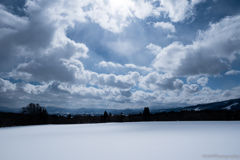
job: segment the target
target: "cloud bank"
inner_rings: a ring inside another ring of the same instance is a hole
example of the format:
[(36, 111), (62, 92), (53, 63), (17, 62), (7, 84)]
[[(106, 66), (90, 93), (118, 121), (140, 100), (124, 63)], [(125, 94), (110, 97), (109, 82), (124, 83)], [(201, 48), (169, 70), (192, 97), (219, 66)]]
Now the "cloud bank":
[[(239, 84), (225, 89), (213, 89), (210, 82), (212, 77), (237, 76), (240, 68), (233, 64), (239, 61), (240, 45), (240, 15), (225, 16), (216, 22), (209, 22), (204, 30), (199, 29), (195, 32), (196, 36), (192, 39), (191, 43), (183, 39), (181, 26), (189, 27), (198, 15), (196, 8), (207, 1), (201, 0), (184, 1), (174, 0), (156, 0), (142, 1), (124, 0), (118, 2), (114, 0), (100, 1), (102, 0), (80, 1), (76, 0), (70, 1), (63, 0), (59, 1), (55, 0), (50, 1), (40, 0), (27, 0), (22, 10), (25, 14), (19, 15), (3, 4), (0, 5), (0, 105), (5, 106), (21, 107), (30, 102), (36, 102), (46, 105), (57, 105), (61, 107), (104, 107), (115, 108), (138, 107), (156, 105), (178, 106), (217, 101), (239, 97)], [(87, 30), (88, 26), (92, 26), (94, 35), (82, 39), (82, 33)], [(173, 34), (176, 38), (169, 40), (168, 33)], [(93, 41), (99, 43), (92, 46), (87, 41)], [(102, 37), (97, 39), (96, 35), (101, 33)], [(69, 30), (73, 31), (73, 35), (69, 34)], [(114, 54), (117, 58), (112, 58)]]

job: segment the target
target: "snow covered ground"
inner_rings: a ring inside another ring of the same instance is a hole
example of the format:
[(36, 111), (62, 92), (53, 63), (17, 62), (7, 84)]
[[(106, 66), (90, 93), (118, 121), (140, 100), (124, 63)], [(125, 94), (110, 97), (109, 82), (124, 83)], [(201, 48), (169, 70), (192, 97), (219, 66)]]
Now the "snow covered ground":
[[(128, 123), (87, 124), (73, 125), (50, 125), (34, 126), (20, 127), (0, 128), (0, 160), (191, 160), (216, 159), (216, 156), (225, 155), (231, 155), (240, 156), (240, 121), (220, 122), (210, 122), (206, 121), (204, 122), (150, 122)], [(215, 158), (204, 158), (203, 155), (215, 155)]]
[(232, 110), (231, 109), (231, 107), (237, 105), (239, 103), (236, 103), (232, 104), (222, 109)]

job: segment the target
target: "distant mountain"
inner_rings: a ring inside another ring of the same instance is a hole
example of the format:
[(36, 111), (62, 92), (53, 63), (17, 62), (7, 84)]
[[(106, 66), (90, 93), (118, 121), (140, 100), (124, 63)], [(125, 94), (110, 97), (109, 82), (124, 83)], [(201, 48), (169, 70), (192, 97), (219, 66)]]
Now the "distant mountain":
[[(204, 110), (232, 110), (232, 111), (236, 110), (240, 110), (240, 97), (239, 99), (225, 100), (227, 101), (216, 102), (203, 104), (193, 105), (195, 106), (180, 107), (176, 108), (160, 109), (153, 109), (152, 108), (151, 113), (166, 112), (172, 112), (170, 111), (178, 112), (184, 110), (190, 111), (191, 110), (197, 111)], [(150, 108), (151, 110), (151, 107)]]
[(19, 113), (21, 109), (22, 108), (12, 108), (4, 107), (0, 106), (0, 112), (6, 112)]
[(233, 100), (229, 100), (220, 102), (209, 103), (205, 104), (200, 104), (193, 106), (184, 107), (183, 110), (193, 110), (197, 111), (202, 110), (230, 110), (234, 111), (235, 110), (240, 110), (240, 99), (231, 99)]
[(74, 115), (78, 114), (82, 115), (86, 114), (87, 115), (102, 115), (106, 110), (108, 113), (115, 114), (120, 114), (122, 113), (126, 115), (133, 114), (137, 114), (141, 112), (142, 112), (143, 109), (112, 109), (94, 108), (88, 108), (70, 109), (65, 108), (49, 107), (45, 107), (47, 110), (49, 114), (58, 115), (62, 115), (69, 114)]
[[(125, 115), (142, 113), (143, 109), (144, 108), (130, 109), (131, 108), (123, 109), (113, 109), (93, 108), (83, 108), (73, 109), (65, 108), (61, 108), (50, 106), (44, 108), (48, 109), (47, 110), (49, 114), (56, 115), (69, 115), (67, 114), (75, 115), (79, 114), (82, 115), (86, 114), (87, 115), (101, 115), (106, 111), (109, 113), (115, 114), (119, 114), (123, 113)], [(178, 112), (182, 110), (186, 110), (188, 111), (192, 110), (196, 111), (205, 110), (232, 110), (232, 111), (236, 110), (240, 110), (240, 97), (239, 99), (235, 99), (219, 102), (210, 103), (204, 104), (200, 104), (193, 106), (192, 106), (173, 108), (161, 109), (159, 106), (159, 109), (155, 109), (157, 108), (156, 106), (152, 107), (149, 107), (151, 113), (166, 112), (172, 112), (170, 111)], [(21, 108), (16, 108), (0, 107), (0, 111), (3, 112), (12, 112), (16, 113), (20, 112)]]

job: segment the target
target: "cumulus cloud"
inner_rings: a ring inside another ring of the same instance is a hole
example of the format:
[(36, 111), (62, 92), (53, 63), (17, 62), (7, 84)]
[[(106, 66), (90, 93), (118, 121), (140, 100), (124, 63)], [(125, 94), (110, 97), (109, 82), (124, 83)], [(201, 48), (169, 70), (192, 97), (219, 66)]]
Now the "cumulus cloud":
[(240, 17), (238, 14), (237, 16), (227, 17), (216, 23), (210, 24), (210, 28), (204, 32), (200, 32), (198, 38), (190, 45), (184, 45), (179, 42), (175, 42), (164, 48), (161, 51), (156, 57), (152, 64), (153, 67), (162, 72), (170, 72), (175, 75), (181, 76), (192, 75), (203, 75), (205, 74), (210, 75), (214, 75), (218, 74), (222, 71), (230, 69), (230, 63), (236, 59), (236, 54), (240, 54), (240, 48), (238, 44), (240, 40), (240, 32), (238, 28), (240, 27)]
[[(67, 59), (58, 59), (53, 56), (48, 56), (41, 59), (36, 59), (24, 64), (19, 64), (15, 71), (10, 74), (10, 76), (17, 78), (19, 73), (26, 73), (31, 75), (31, 80), (36, 80), (42, 82), (47, 82), (53, 80), (57, 80), (65, 82), (75, 82), (76, 76), (76, 74), (83, 71), (83, 66), (81, 62), (75, 59), (65, 60)], [(22, 78), (23, 80), (23, 77), (19, 77)]]
[(195, 83), (202, 85), (200, 86), (205, 86), (208, 82), (208, 77), (193, 76), (188, 76), (187, 79), (188, 84)]
[(155, 22), (153, 26), (156, 28), (160, 27), (161, 28), (166, 31), (169, 31), (173, 33), (177, 31), (176, 30), (173, 24), (168, 22), (156, 22), (156, 24)]
[(7, 80), (5, 80), (1, 78), (0, 79), (0, 92), (4, 92), (9, 91), (7, 90), (14, 91), (16, 88), (16, 84), (14, 84)]
[[(11, 55), (7, 53), (10, 52), (15, 56), (23, 56), (17, 60), (26, 59), (29, 61), (19, 63), (8, 75), (12, 78), (30, 80), (37, 80), (43, 82), (47, 82), (53, 80), (57, 80), (67, 82), (87, 83), (89, 79), (93, 83), (102, 86), (109, 84), (111, 86), (118, 86), (122, 88), (128, 88), (136, 84), (127, 77), (135, 77), (128, 75), (124, 76), (106, 75), (84, 70), (83, 63), (78, 59), (82, 57), (87, 57), (88, 48), (83, 43), (77, 43), (66, 36), (65, 31), (68, 27), (74, 26), (74, 21), (84, 22), (86, 17), (90, 17), (93, 16), (94, 21), (100, 21), (97, 23), (102, 23), (101, 19), (102, 15), (101, 15), (100, 19), (94, 19), (94, 15), (90, 15), (93, 11), (95, 15), (100, 8), (108, 16), (113, 15), (112, 20), (119, 14), (124, 14), (123, 17), (133, 13), (124, 13), (130, 6), (136, 6), (127, 1), (115, 3), (112, 0), (105, 4), (101, 1), (84, 2), (80, 3), (64, 2), (50, 1), (52, 2), (40, 1), (27, 1), (26, 6), (26, 14), (28, 15), (28, 19), (15, 16), (5, 11), (3, 7), (1, 9), (9, 15), (15, 22), (14, 25), (21, 26), (16, 24), (15, 23), (25, 24), (27, 20), (28, 25), (23, 29), (12, 35), (3, 39), (0, 42), (3, 50), (7, 52), (3, 55)], [(130, 64), (125, 66), (131, 68), (148, 69), (145, 67), (138, 67)], [(4, 56), (1, 60), (4, 62), (8, 61)], [(4, 65), (2, 68), (7, 69), (6, 64), (0, 63)], [(15, 61), (14, 66), (9, 66), (9, 68), (13, 68), (17, 64)], [(140, 19), (142, 15), (139, 12), (138, 16)], [(144, 3), (139, 6), (145, 7)], [(12, 51), (13, 47), (17, 50)], [(110, 62), (107, 65), (111, 64), (116, 65)], [(1, 23), (9, 23), (4, 21)], [(85, 5), (87, 8), (83, 9)], [(30, 37), (26, 35), (32, 35)]]
[(118, 33), (122, 31), (123, 27), (125, 27), (129, 25), (132, 19), (133, 20), (136, 16), (136, 18), (143, 19), (151, 15), (152, 13), (153, 7), (150, 2), (142, 0), (138, 1), (126, 0), (119, 1), (117, 2), (114, 0), (108, 0), (106, 1), (89, 1), (88, 8), (86, 12), (86, 16), (90, 18), (93, 22), (98, 23), (101, 27), (109, 30), (113, 32)]
[(149, 101), (152, 101), (153, 102), (157, 100), (158, 96), (155, 92), (153, 93), (147, 93), (143, 91), (139, 90), (141, 91), (137, 91), (132, 94), (132, 101), (135, 103), (149, 103)]
[(186, 84), (182, 86), (184, 87), (183, 88), (184, 92), (191, 94), (195, 93), (199, 91), (199, 85), (195, 84), (188, 85)]
[(130, 68), (144, 71), (149, 72), (153, 71), (152, 70), (152, 68), (150, 68), (143, 66), (138, 66), (134, 64), (125, 64), (124, 66), (128, 68)]
[(46, 84), (36, 85), (32, 85), (28, 83), (23, 85), (21, 88), (22, 88), (24, 92), (28, 93), (27, 100), (28, 99), (33, 99), (37, 98), (40, 100), (45, 101), (49, 101), (49, 98), (53, 99), (56, 103), (56, 99), (58, 101), (70, 101), (76, 103), (78, 103), (79, 99), (84, 100), (96, 100), (96, 102), (101, 103), (103, 103), (101, 101), (107, 100), (114, 101), (118, 101), (122, 100), (127, 99), (131, 96), (131, 92), (127, 90), (122, 90), (115, 88), (103, 88), (103, 89), (92, 87), (88, 87), (85, 85), (79, 85), (67, 83), (62, 83), (54, 81), (53, 81)]
[[(85, 50), (81, 43), (72, 42), (66, 37), (65, 32), (68, 27), (74, 27), (74, 22), (87, 22), (89, 19), (93, 22), (97, 23), (103, 28), (117, 33), (122, 31), (122, 28), (129, 25), (133, 17), (143, 19), (151, 15), (154, 15), (154, 7), (150, 1), (125, 1), (117, 2), (112, 0), (106, 1), (81, 1), (81, 4), (77, 1), (58, 1), (54, 0), (50, 2), (44, 1), (27, 1), (25, 5), (25, 12), (27, 17), (19, 17), (14, 15), (9, 12), (1, 5), (1, 13), (5, 18), (0, 25), (3, 30), (8, 29), (3, 26), (11, 26), (15, 31), (3, 37), (0, 41), (0, 45), (2, 49), (6, 54), (2, 55), (1, 60), (1, 69), (7, 70), (16, 66), (16, 58), (18, 62), (22, 58), (28, 59), (25, 57), (35, 57), (37, 54), (39, 57), (50, 54), (54, 54), (58, 52), (64, 52), (64, 50), (71, 50), (65, 56), (68, 54), (75, 54), (75, 58), (79, 57), (78, 53), (82, 54), (85, 51), (77, 51), (81, 48)], [(61, 54), (60, 53), (59, 58), (63, 58)]]
[(198, 76), (188, 76), (187, 79), (187, 83), (189, 84), (193, 83), (197, 83)]
[(160, 0), (160, 3), (162, 7), (160, 10), (166, 11), (165, 12), (171, 20), (173, 22), (181, 22), (190, 17), (194, 15), (195, 14), (195, 10), (194, 6), (198, 4), (199, 3), (204, 2), (204, 0), (194, 0), (190, 1), (186, 0)]
[(143, 66), (138, 66), (134, 64), (128, 64), (122, 65), (118, 63), (108, 62), (104, 61), (100, 61), (102, 62), (99, 62), (98, 66), (104, 68), (127, 68), (139, 70), (147, 72), (151, 72), (152, 70), (152, 68), (150, 68)]
[(171, 75), (167, 74), (160, 74), (156, 72), (151, 72), (153, 73), (150, 73), (146, 76), (141, 78), (140, 80), (139, 87), (144, 89), (147, 90), (179, 90), (181, 89), (183, 85), (183, 81), (177, 79)]
[(199, 84), (203, 86), (205, 86), (208, 82), (208, 78), (206, 77), (202, 77), (198, 79), (197, 82)]
[(224, 74), (227, 75), (233, 75), (240, 74), (240, 71), (238, 70), (232, 70), (228, 71)]
[[(152, 92), (145, 92), (141, 90), (131, 91), (127, 89), (111, 88), (113, 87), (97, 88), (93, 87), (84, 85), (79, 85), (68, 83), (62, 83), (54, 81), (46, 84), (34, 85), (27, 83), (22, 85), (18, 85), (15, 90), (6, 90), (10, 93), (0, 94), (0, 98), (5, 100), (9, 106), (10, 102), (20, 102), (24, 105), (33, 101), (41, 103), (43, 105), (56, 104), (60, 107), (66, 107), (70, 105), (73, 107), (88, 107), (93, 105), (109, 107), (116, 106), (120, 103), (121, 107), (129, 107), (134, 105), (138, 107), (138, 105), (144, 106), (149, 105), (154, 105), (172, 106), (173, 104), (179, 106), (191, 105), (203, 103), (208, 103), (217, 101), (226, 100), (230, 98), (238, 98), (240, 88), (236, 87), (230, 90), (223, 91), (221, 90), (213, 90), (208, 87), (203, 87), (201, 90), (198, 84), (188, 84), (181, 85), (183, 90), (155, 90)], [(91, 103), (88, 101), (91, 100)]]
[(229, 90), (224, 91), (222, 94), (224, 97), (230, 97), (232, 94), (233, 93)]
[[(46, 103), (59, 103), (61, 102), (60, 106), (63, 107), (68, 107), (65, 105), (69, 105), (69, 103), (73, 103), (75, 104), (71, 104), (74, 106), (78, 104), (85, 105), (83, 106), (88, 107), (94, 104), (95, 103), (98, 105), (106, 105), (105, 102), (108, 101), (109, 105), (108, 103), (107, 108), (115, 103), (123, 103), (127, 102), (129, 103), (131, 102), (130, 98), (132, 95), (131, 91), (130, 91), (126, 89), (122, 89), (109, 87), (101, 88), (96, 88), (91, 86), (87, 87), (86, 85), (80, 85), (62, 82), (53, 81), (48, 83), (38, 85), (34, 85), (27, 83), (20, 86), (19, 91), (23, 91), (18, 93), (19, 95), (23, 95), (25, 92), (25, 96), (20, 97), (21, 101), (37, 100), (39, 102), (40, 100), (43, 104)], [(91, 103), (88, 101), (91, 100)], [(48, 100), (51, 99), (51, 101)], [(81, 101), (78, 100), (81, 99)], [(70, 101), (68, 102), (65, 101)]]
[(122, 64), (110, 62), (102, 61), (100, 63), (99, 61), (99, 65), (98, 63), (99, 67), (115, 67), (113, 68), (120, 67), (125, 67), (121, 65)]
[(151, 51), (150, 53), (154, 55), (158, 55), (162, 50), (162, 48), (160, 46), (152, 44), (151, 42), (148, 46), (145, 47)]
[(196, 5), (200, 3), (207, 1), (205, 0), (191, 0), (191, 5)]
[[(18, 17), (8, 12), (9, 17), (10, 21), (14, 21), (15, 27), (24, 26), (16, 29), (16, 32), (5, 36), (0, 40), (0, 45), (2, 49), (1, 60), (1, 70), (5, 71), (11, 68), (16, 67), (16, 63), (24, 59), (43, 59), (47, 56), (54, 56), (58, 58), (68, 58), (72, 56), (78, 58), (84, 56), (86, 48), (83, 44), (72, 41), (66, 37), (65, 32), (66, 28), (72, 25), (71, 19), (66, 19), (61, 15), (61, 11), (56, 8), (51, 8), (51, 5), (54, 5), (54, 1), (49, 2), (43, 1), (35, 2), (37, 1), (27, 1), (25, 11), (28, 18), (22, 17)], [(7, 23), (5, 20), (3, 23)]]
[(181, 106), (192, 105), (222, 101), (230, 99), (238, 98), (239, 94), (238, 92), (239, 92), (240, 87), (236, 87), (230, 90), (214, 90), (208, 87), (204, 87), (201, 89), (198, 84), (184, 84), (181, 91), (171, 90), (160, 90), (162, 91), (157, 90), (150, 93), (148, 92), (141, 91), (137, 91), (132, 94), (132, 102), (142, 104), (140, 103), (149, 104), (149, 101), (151, 101), (151, 104), (156, 104), (159, 106), (163, 105), (165, 107), (169, 105), (172, 106)]
[(33, 85), (28, 83), (24, 85), (23, 88), (24, 91), (29, 94), (39, 94), (45, 92), (45, 91), (48, 87), (48, 85)]
[(133, 87), (138, 83), (140, 76), (141, 75), (137, 72), (129, 72), (129, 74), (125, 75), (117, 75), (117, 76), (113, 74), (98, 74), (94, 72), (86, 72), (87, 75), (88, 73), (89, 83), (92, 85), (96, 85), (100, 87), (115, 87), (123, 89), (128, 89)]
[(152, 4), (158, 0), (149, 1), (139, 0), (141, 1), (126, 0), (122, 0), (118, 2), (114, 0), (108, 0), (106, 1), (87, 1), (90, 3), (84, 7), (88, 10), (85, 13), (87, 17), (91, 18), (92, 21), (99, 24), (103, 28), (107, 29), (113, 32), (118, 33), (122, 31), (123, 27), (127, 27), (134, 18), (143, 19), (150, 16), (158, 16), (162, 14), (166, 15), (170, 18), (172, 22), (177, 22), (182, 21), (194, 15), (194, 6), (199, 3), (205, 0), (194, 0), (190, 2), (186, 0), (159, 0), (161, 6), (157, 7)]

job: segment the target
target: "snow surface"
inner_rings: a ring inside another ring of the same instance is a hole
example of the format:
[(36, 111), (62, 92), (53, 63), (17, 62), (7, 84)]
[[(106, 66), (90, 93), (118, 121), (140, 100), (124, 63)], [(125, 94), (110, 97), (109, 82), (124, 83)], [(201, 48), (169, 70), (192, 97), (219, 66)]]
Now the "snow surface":
[(201, 111), (202, 109), (201, 110), (198, 106), (198, 108), (193, 109), (196, 111)]
[(239, 103), (234, 103), (228, 106), (223, 108), (224, 109), (231, 110), (231, 107), (237, 105)]
[(204, 154), (231, 155), (240, 155), (240, 121), (224, 121), (220, 122), (206, 121), (201, 122), (149, 122), (127, 123), (88, 124), (70, 125), (50, 125), (34, 126), (18, 127), (0, 128), (0, 159), (3, 160), (88, 160), (198, 160), (207, 159), (202, 157)]

